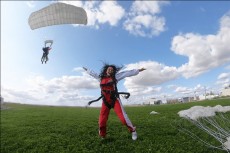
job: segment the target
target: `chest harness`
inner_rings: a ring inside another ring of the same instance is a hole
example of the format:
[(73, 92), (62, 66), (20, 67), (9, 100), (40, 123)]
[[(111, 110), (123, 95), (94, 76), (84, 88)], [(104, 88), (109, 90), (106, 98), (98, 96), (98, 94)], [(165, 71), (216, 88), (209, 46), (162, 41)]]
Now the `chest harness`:
[[(109, 109), (114, 108), (114, 105), (117, 98), (119, 98), (120, 93), (121, 94), (125, 95), (124, 98), (128, 99), (130, 95), (130, 93), (126, 92), (118, 92), (117, 85), (117, 81), (113, 79), (111, 79), (113, 80), (105, 83), (104, 84), (102, 80), (100, 84), (101, 91), (101, 95), (98, 99), (90, 101), (89, 103), (88, 101), (88, 105), (89, 105), (94, 102), (98, 101), (102, 98), (103, 98), (103, 102)], [(112, 103), (110, 103), (106, 100), (106, 96), (111, 96), (109, 97), (111, 102)]]

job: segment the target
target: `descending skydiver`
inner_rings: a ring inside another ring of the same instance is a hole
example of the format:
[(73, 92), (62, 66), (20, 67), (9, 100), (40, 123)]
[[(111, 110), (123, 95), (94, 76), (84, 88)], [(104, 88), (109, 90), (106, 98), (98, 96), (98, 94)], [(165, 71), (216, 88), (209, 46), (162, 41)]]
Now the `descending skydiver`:
[(49, 47), (43, 47), (42, 50), (43, 50), (43, 54), (41, 59), (42, 65), (45, 60), (45, 64), (49, 59), (48, 57), (49, 51), (53, 48)]
[(100, 111), (99, 122), (99, 135), (103, 140), (106, 136), (106, 125), (110, 111), (112, 107), (120, 120), (128, 129), (132, 134), (132, 139), (135, 140), (137, 139), (137, 135), (136, 128), (131, 122), (126, 113), (121, 102), (117, 88), (117, 82), (127, 77), (133, 76), (139, 74), (139, 72), (146, 70), (145, 68), (137, 69), (135, 69), (127, 71), (119, 72), (120, 71), (122, 67), (118, 67), (114, 65), (112, 65), (104, 64), (103, 68), (101, 70), (100, 75), (99, 75), (93, 71), (84, 67), (82, 68), (87, 71), (88, 74), (97, 79), (100, 81), (101, 94), (102, 94), (103, 101), (102, 106)]
[[(43, 52), (43, 54), (41, 59), (42, 65), (45, 60), (45, 64), (49, 59), (48, 56), (49, 52), (52, 48), (51, 47), (53, 43), (53, 41), (51, 40), (46, 40), (45, 43), (45, 47), (42, 48)], [(49, 42), (50, 44), (50, 46), (46, 46)]]

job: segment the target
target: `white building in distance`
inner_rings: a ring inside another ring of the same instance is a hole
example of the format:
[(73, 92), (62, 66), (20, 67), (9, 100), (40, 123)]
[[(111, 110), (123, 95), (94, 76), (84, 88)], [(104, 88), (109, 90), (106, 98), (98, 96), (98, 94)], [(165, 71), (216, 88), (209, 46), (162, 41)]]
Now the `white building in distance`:
[(221, 93), (221, 96), (230, 96), (230, 88), (225, 88), (227, 89), (223, 89)]

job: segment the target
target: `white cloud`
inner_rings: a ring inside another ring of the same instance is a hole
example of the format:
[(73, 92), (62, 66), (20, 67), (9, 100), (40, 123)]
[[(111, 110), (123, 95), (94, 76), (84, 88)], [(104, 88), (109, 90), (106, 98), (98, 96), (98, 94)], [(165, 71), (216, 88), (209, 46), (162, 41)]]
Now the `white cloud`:
[(218, 77), (216, 83), (217, 85), (221, 85), (223, 88), (229, 86), (230, 84), (230, 73), (221, 73)]
[(27, 81), (32, 85), (38, 87), (36, 88), (41, 88), (46, 89), (47, 92), (64, 91), (86, 89), (95, 89), (99, 87), (98, 82), (98, 81), (88, 76), (87, 76), (84, 72), (82, 76), (63, 76), (59, 78), (54, 78), (50, 80), (46, 80), (43, 78), (39, 76), (37, 76)]
[(182, 66), (178, 68), (179, 72), (182, 72), (184, 77), (188, 78), (197, 76), (203, 73), (208, 71), (213, 68), (220, 66), (229, 62), (230, 60), (230, 51), (229, 47), (230, 33), (230, 15), (226, 14), (221, 18), (220, 23), (220, 28), (219, 32), (215, 35), (208, 35), (204, 36), (197, 34), (192, 33), (182, 34), (179, 35), (174, 37), (172, 42), (172, 46), (171, 48), (175, 53), (180, 55), (187, 56), (189, 59), (188, 63), (183, 64)]
[(132, 13), (143, 14), (145, 13), (156, 14), (161, 12), (160, 5), (166, 3), (166, 2), (161, 3), (163, 2), (151, 1), (136, 1), (132, 4), (131, 11)]
[(175, 89), (175, 93), (176, 92), (184, 94), (188, 94), (193, 93), (193, 89), (186, 87), (178, 87)]
[(103, 1), (99, 7), (99, 11), (97, 15), (98, 21), (100, 23), (104, 23), (108, 22), (111, 26), (113, 26), (117, 25), (118, 21), (120, 21), (120, 19), (124, 16), (125, 12), (123, 8), (119, 5), (118, 4), (116, 1)]
[(84, 8), (85, 9), (87, 13), (88, 21), (87, 25), (93, 27), (94, 27), (97, 29), (99, 28), (101, 24), (103, 24), (107, 23), (111, 26), (116, 26), (118, 23), (123, 17), (125, 15), (125, 11), (123, 7), (119, 5), (116, 1), (101, 1), (103, 2), (97, 1), (84, 1), (86, 2), (78, 1), (61, 1), (61, 2)]
[(73, 71), (78, 72), (82, 72), (83, 70), (83, 68), (81, 67), (77, 67), (73, 69)]
[[(80, 7), (82, 7), (86, 10), (88, 18), (88, 21), (87, 26), (93, 27), (97, 29), (99, 29), (101, 24), (105, 24), (107, 23), (111, 26), (117, 26), (120, 21), (125, 17), (126, 17), (125, 21), (123, 24), (125, 30), (134, 35), (145, 37), (150, 37), (159, 35), (161, 32), (165, 31), (165, 18), (158, 15), (161, 11), (161, 6), (165, 5), (170, 3), (166, 1), (137, 1), (133, 2), (133, 3), (130, 10), (131, 11), (126, 14), (125, 9), (120, 5), (119, 5), (117, 1), (85, 1), (87, 2), (79, 1), (59, 1), (61, 2), (73, 5)], [(78, 25), (73, 25), (76, 26), (80, 26)]]
[(157, 87), (152, 87), (161, 84), (168, 81), (176, 79), (179, 75), (176, 68), (174, 67), (169, 67), (159, 63), (152, 61), (142, 61), (142, 62), (131, 64), (126, 65), (126, 69), (136, 69), (144, 67), (146, 70), (142, 72), (141, 72), (136, 76), (129, 77), (125, 79), (124, 85), (127, 89), (127, 90), (131, 92), (135, 92), (140, 94), (144, 92), (147, 93), (159, 92), (161, 88)]
[(206, 87), (200, 84), (198, 84), (194, 87), (192, 87), (188, 88), (190, 87), (186, 87), (175, 85), (169, 85), (166, 87), (172, 90), (177, 93), (175, 97), (175, 95), (171, 97), (173, 97), (175, 98), (177, 95), (177, 97), (180, 96), (178, 97), (182, 96), (182, 97), (186, 94), (192, 96), (196, 95), (200, 95), (204, 93)]
[[(230, 31), (228, 30), (230, 27), (230, 16), (229, 18), (230, 14), (230, 11), (224, 15), (221, 19), (220, 22), (221, 26), (224, 30)], [(226, 28), (227, 29), (225, 29), (225, 28)], [(227, 37), (226, 36), (226, 38), (227, 38)]]
[(4, 98), (11, 102), (15, 102), (31, 104), (38, 104), (47, 105), (45, 104), (54, 105), (62, 105), (83, 106), (85, 105), (87, 101), (92, 100), (93, 96), (88, 96), (84, 94), (85, 90), (88, 89), (94, 89), (94, 90), (99, 88), (99, 84), (97, 80), (94, 79), (88, 75), (84, 72), (83, 71), (81, 76), (63, 76), (59, 78), (55, 78), (48, 80), (46, 79), (42, 76), (32, 76), (28, 79), (27, 80), (29, 87), (26, 87), (27, 90), (20, 89), (20, 90), (4, 88), (4, 86), (2, 90), (2, 94)]
[(17, 102), (21, 102), (23, 103), (30, 102), (32, 103), (36, 101), (39, 101), (39, 98), (35, 97), (32, 92), (29, 92), (15, 89), (2, 87), (2, 90), (1, 88), (2, 93), (1, 93), (3, 97), (6, 101)]
[(131, 8), (130, 12), (129, 12), (127, 17), (128, 17), (124, 23), (124, 29), (130, 32), (131, 34), (144, 37), (150, 37), (159, 35), (161, 32), (165, 31), (165, 18), (158, 15), (161, 11), (161, 6), (169, 3), (170, 2), (162, 1), (136, 1), (132, 4)]
[(143, 87), (137, 86), (135, 87), (134, 85), (133, 87), (128, 89), (127, 91), (131, 93), (133, 95), (145, 95), (146, 96), (147, 95), (154, 94), (161, 91), (161, 87)]
[(230, 77), (230, 73), (221, 73), (218, 77), (218, 79), (226, 79)]
[(205, 89), (205, 87), (200, 84), (199, 84), (195, 86), (194, 91), (198, 92), (206, 90)]

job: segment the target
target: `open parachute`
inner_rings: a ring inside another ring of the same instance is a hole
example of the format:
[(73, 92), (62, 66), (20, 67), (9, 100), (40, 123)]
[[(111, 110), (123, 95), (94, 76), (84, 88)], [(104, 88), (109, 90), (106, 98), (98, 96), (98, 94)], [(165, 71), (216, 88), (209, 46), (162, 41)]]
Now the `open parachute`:
[(59, 3), (54, 3), (50, 5), (35, 12), (31, 13), (28, 20), (30, 27), (32, 30), (48, 26), (64, 24), (82, 24), (86, 25), (87, 23), (87, 16), (86, 12), (83, 8), (63, 3), (57, 2)]
[(47, 46), (51, 47), (53, 43), (53, 40), (45, 40), (44, 42), (44, 46), (47, 47)]

